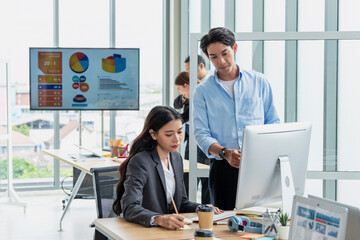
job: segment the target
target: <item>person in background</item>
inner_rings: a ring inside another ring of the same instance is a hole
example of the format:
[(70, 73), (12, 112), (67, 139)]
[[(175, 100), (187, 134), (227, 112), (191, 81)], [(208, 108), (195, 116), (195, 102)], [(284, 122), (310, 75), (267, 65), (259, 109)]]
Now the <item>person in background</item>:
[[(188, 200), (185, 191), (183, 180), (183, 162), (181, 156), (177, 151), (183, 136), (182, 121), (181, 115), (177, 111), (170, 107), (166, 106), (155, 106), (149, 113), (145, 120), (143, 129), (139, 136), (135, 139), (130, 150), (129, 156), (119, 167), (120, 178), (116, 190), (117, 196), (113, 205), (113, 209), (116, 214), (122, 213), (125, 220), (146, 226), (160, 226), (169, 229), (177, 229), (185, 226), (184, 217), (178, 214), (164, 215), (176, 212), (172, 203), (173, 198), (176, 207), (179, 211), (179, 213), (194, 212), (199, 204)], [(222, 211), (215, 207), (215, 213), (219, 213)]]
[(210, 173), (209, 177), (210, 185), (210, 192), (216, 206), (225, 210), (232, 210), (235, 206), (236, 193), (238, 178), (238, 172), (240, 164), (242, 137), (244, 127), (250, 125), (255, 125), (279, 123), (279, 119), (274, 105), (272, 91), (270, 84), (263, 74), (253, 71), (248, 71), (240, 68), (235, 62), (235, 55), (237, 51), (237, 45), (235, 41), (235, 35), (229, 30), (222, 27), (211, 29), (208, 33), (201, 38), (200, 47), (206, 56), (214, 66), (216, 70), (205, 82), (197, 86), (192, 97), (194, 122), (194, 135), (199, 146), (202, 150), (210, 159)]
[[(201, 82), (209, 77), (212, 73), (206, 69), (206, 63), (204, 59), (201, 55), (198, 55), (198, 67), (197, 72), (198, 80)], [(184, 64), (185, 62), (185, 68), (188, 73), (190, 70), (190, 56), (189, 56), (185, 59)]]
[[(178, 90), (180, 95), (174, 100), (174, 107), (177, 109), (183, 109), (183, 113), (181, 115), (185, 123), (185, 137), (184, 142), (186, 142), (185, 151), (185, 159), (189, 159), (189, 126), (187, 123), (189, 120), (189, 95), (190, 91), (189, 87), (189, 72), (180, 72), (175, 79), (175, 85)], [(212, 203), (210, 196), (208, 178), (198, 178), (197, 182), (201, 181), (202, 188), (201, 201), (202, 204), (207, 204)], [(209, 165), (209, 160), (205, 154), (201, 150), (198, 146), (197, 149), (197, 162)], [(184, 179), (187, 196), (189, 189), (189, 174), (184, 172)]]

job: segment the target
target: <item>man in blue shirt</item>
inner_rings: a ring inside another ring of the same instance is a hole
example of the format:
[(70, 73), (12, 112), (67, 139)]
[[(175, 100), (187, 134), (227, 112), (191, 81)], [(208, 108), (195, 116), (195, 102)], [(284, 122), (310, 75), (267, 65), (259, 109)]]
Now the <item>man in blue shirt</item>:
[(241, 69), (235, 63), (234, 55), (237, 51), (237, 46), (234, 34), (228, 29), (221, 27), (211, 29), (208, 34), (202, 37), (200, 46), (202, 50), (212, 63), (216, 69), (213, 75), (196, 87), (193, 98), (194, 133), (197, 143), (204, 153), (211, 159), (209, 180), (210, 192), (214, 201), (214, 205), (224, 210), (232, 210), (235, 206), (236, 191), (238, 178), (238, 169), (240, 164), (242, 137), (244, 126), (253, 125), (279, 123), (279, 119), (274, 105), (271, 87), (266, 78), (260, 73), (253, 71), (248, 71)]

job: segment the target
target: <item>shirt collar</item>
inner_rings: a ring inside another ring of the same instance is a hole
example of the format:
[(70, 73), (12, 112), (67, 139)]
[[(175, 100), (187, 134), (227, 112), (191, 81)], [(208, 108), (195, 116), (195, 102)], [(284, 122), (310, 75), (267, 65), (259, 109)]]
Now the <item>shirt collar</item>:
[[(221, 82), (219, 81), (221, 81), (218, 77), (217, 73), (217, 69), (215, 69), (214, 72), (215, 81), (220, 84)], [(238, 65), (236, 65), (239, 70), (239, 76), (238, 80), (240, 80), (241, 79), (243, 74), (242, 75), (242, 71)]]

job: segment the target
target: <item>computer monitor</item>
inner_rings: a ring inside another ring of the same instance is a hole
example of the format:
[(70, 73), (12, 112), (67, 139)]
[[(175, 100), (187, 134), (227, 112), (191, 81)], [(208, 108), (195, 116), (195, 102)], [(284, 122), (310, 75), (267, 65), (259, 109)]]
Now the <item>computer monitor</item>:
[(317, 197), (318, 196), (309, 195), (308, 198), (310, 199), (314, 199), (318, 201), (321, 201), (345, 207), (348, 209), (348, 214), (346, 230), (346, 234), (345, 239), (348, 240), (354, 239), (358, 239), (360, 235), (360, 209), (354, 206), (349, 205), (333, 201), (328, 199)]
[(282, 209), (291, 215), (292, 201), (295, 194), (302, 196), (304, 191), (310, 141), (311, 129), (311, 123), (307, 122), (298, 122), (294, 123), (275, 124), (246, 126), (243, 133), (242, 150), (237, 188), (235, 209), (241, 209), (270, 204), (276, 202), (282, 201)]
[(136, 48), (29, 48), (30, 69), (30, 110), (139, 110), (140, 62), (140, 49)]

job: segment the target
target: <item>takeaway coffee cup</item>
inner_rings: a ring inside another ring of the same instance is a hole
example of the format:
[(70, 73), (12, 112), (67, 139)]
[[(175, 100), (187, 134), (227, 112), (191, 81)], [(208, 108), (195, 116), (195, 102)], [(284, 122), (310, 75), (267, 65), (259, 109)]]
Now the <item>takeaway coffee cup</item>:
[(211, 231), (213, 227), (214, 208), (209, 206), (204, 205), (200, 205), (198, 208), (197, 212), (199, 220), (199, 226), (200, 230), (209, 230)]
[(213, 232), (208, 230), (204, 230), (196, 229), (194, 233), (194, 236), (195, 240), (210, 240), (214, 239), (214, 234)]

